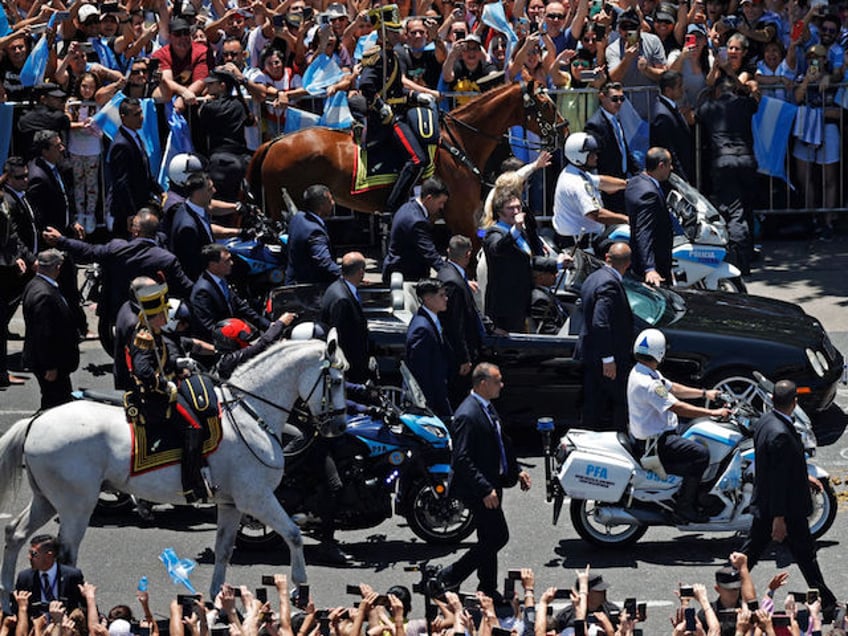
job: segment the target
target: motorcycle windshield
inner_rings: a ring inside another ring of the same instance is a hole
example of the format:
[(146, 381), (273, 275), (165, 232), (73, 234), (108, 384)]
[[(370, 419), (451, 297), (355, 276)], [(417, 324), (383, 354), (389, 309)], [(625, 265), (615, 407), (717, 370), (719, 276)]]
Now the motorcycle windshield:
[(400, 369), (403, 379), (403, 385), (405, 396), (412, 405), (421, 409), (426, 409), (426, 399), (420, 387), (411, 372), (402, 360), (400, 364)]

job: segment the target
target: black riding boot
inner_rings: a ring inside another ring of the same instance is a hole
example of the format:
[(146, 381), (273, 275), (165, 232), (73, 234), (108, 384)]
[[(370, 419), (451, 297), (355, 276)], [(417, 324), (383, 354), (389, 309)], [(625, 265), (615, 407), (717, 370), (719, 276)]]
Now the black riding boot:
[(406, 163), (400, 173), (386, 202), (386, 211), (393, 214), (402, 205), (409, 199), (410, 191), (418, 180), (423, 170), (422, 166), (413, 164), (411, 161)]
[(207, 498), (211, 496), (201, 472), (202, 462), (203, 429), (185, 428), (184, 437), (184, 444), (181, 471), (183, 489), (183, 493), (188, 503), (194, 503), (198, 501), (206, 502)]
[(699, 477), (691, 476), (684, 476), (678, 496), (677, 502), (676, 511), (680, 517), (687, 521), (695, 523), (702, 523), (708, 521), (708, 517), (696, 509), (696, 501), (700, 479)]

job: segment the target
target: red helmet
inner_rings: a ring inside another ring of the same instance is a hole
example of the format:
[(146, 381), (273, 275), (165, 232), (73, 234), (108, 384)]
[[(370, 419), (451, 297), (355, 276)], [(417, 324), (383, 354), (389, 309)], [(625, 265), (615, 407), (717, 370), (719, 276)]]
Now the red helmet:
[(258, 335), (256, 329), (249, 323), (237, 318), (229, 318), (216, 323), (214, 334), (215, 346), (219, 351), (228, 352), (235, 351), (247, 347)]

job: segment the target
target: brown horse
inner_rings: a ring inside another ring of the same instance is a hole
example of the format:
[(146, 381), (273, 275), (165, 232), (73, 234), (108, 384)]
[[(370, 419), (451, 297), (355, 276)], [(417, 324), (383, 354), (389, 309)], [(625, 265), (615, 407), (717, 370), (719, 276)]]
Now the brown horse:
[[(542, 86), (522, 82), (509, 84), (489, 91), (445, 115), (442, 122), (440, 142), (435, 159), (436, 173), (448, 186), (451, 195), (445, 210), (445, 220), (452, 232), (476, 238), (476, 217), (481, 204), (481, 177), (472, 170), (470, 165), (482, 170), (504, 134), (511, 126), (522, 125), (539, 135), (546, 144), (551, 144), (567, 125), (558, 114), (554, 104)], [(281, 192), (284, 186), (298, 205), (302, 193), (310, 184), (323, 183), (330, 188), (337, 203), (353, 210), (368, 213), (382, 212), (390, 187), (378, 188), (356, 195), (351, 194), (352, 175), (356, 148), (350, 133), (322, 128), (311, 128), (277, 138), (264, 144), (256, 151), (247, 171), (255, 194), (259, 194), (259, 183), (264, 189), (265, 210), (276, 219), (284, 207)]]

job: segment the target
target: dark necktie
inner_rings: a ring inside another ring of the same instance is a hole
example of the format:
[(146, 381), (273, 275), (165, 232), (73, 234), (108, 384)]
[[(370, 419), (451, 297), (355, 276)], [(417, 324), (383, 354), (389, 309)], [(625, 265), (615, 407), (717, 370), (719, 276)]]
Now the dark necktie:
[(147, 175), (150, 176), (150, 169), (148, 157), (148, 152), (146, 146), (143, 141), (139, 134), (136, 131), (133, 136), (142, 156), (142, 161)]
[(612, 126), (621, 155), (621, 167), (622, 173), (626, 175), (628, 171), (627, 153), (627, 149), (621, 124), (617, 117), (612, 117)]
[(65, 204), (65, 214), (66, 220), (65, 227), (68, 227), (70, 224), (70, 218), (69, 216), (70, 206), (65, 187), (65, 185), (58, 170), (56, 166), (53, 166), (52, 170), (54, 177), (58, 183), (58, 184), (63, 196)]
[(49, 578), (47, 573), (42, 573), (42, 588), (44, 600), (48, 602), (56, 600), (52, 590), (52, 586), (50, 584)]
[(488, 414), (496, 434), (500, 453), (500, 474), (503, 475), (507, 474), (508, 467), (505, 449), (503, 441), (500, 422), (496, 411), (491, 403), (489, 403), (486, 408)]
[(221, 290), (227, 305), (229, 312), (232, 313), (232, 308), (230, 300), (230, 292), (227, 284), (225, 280), (221, 279), (219, 281), (219, 286)]

